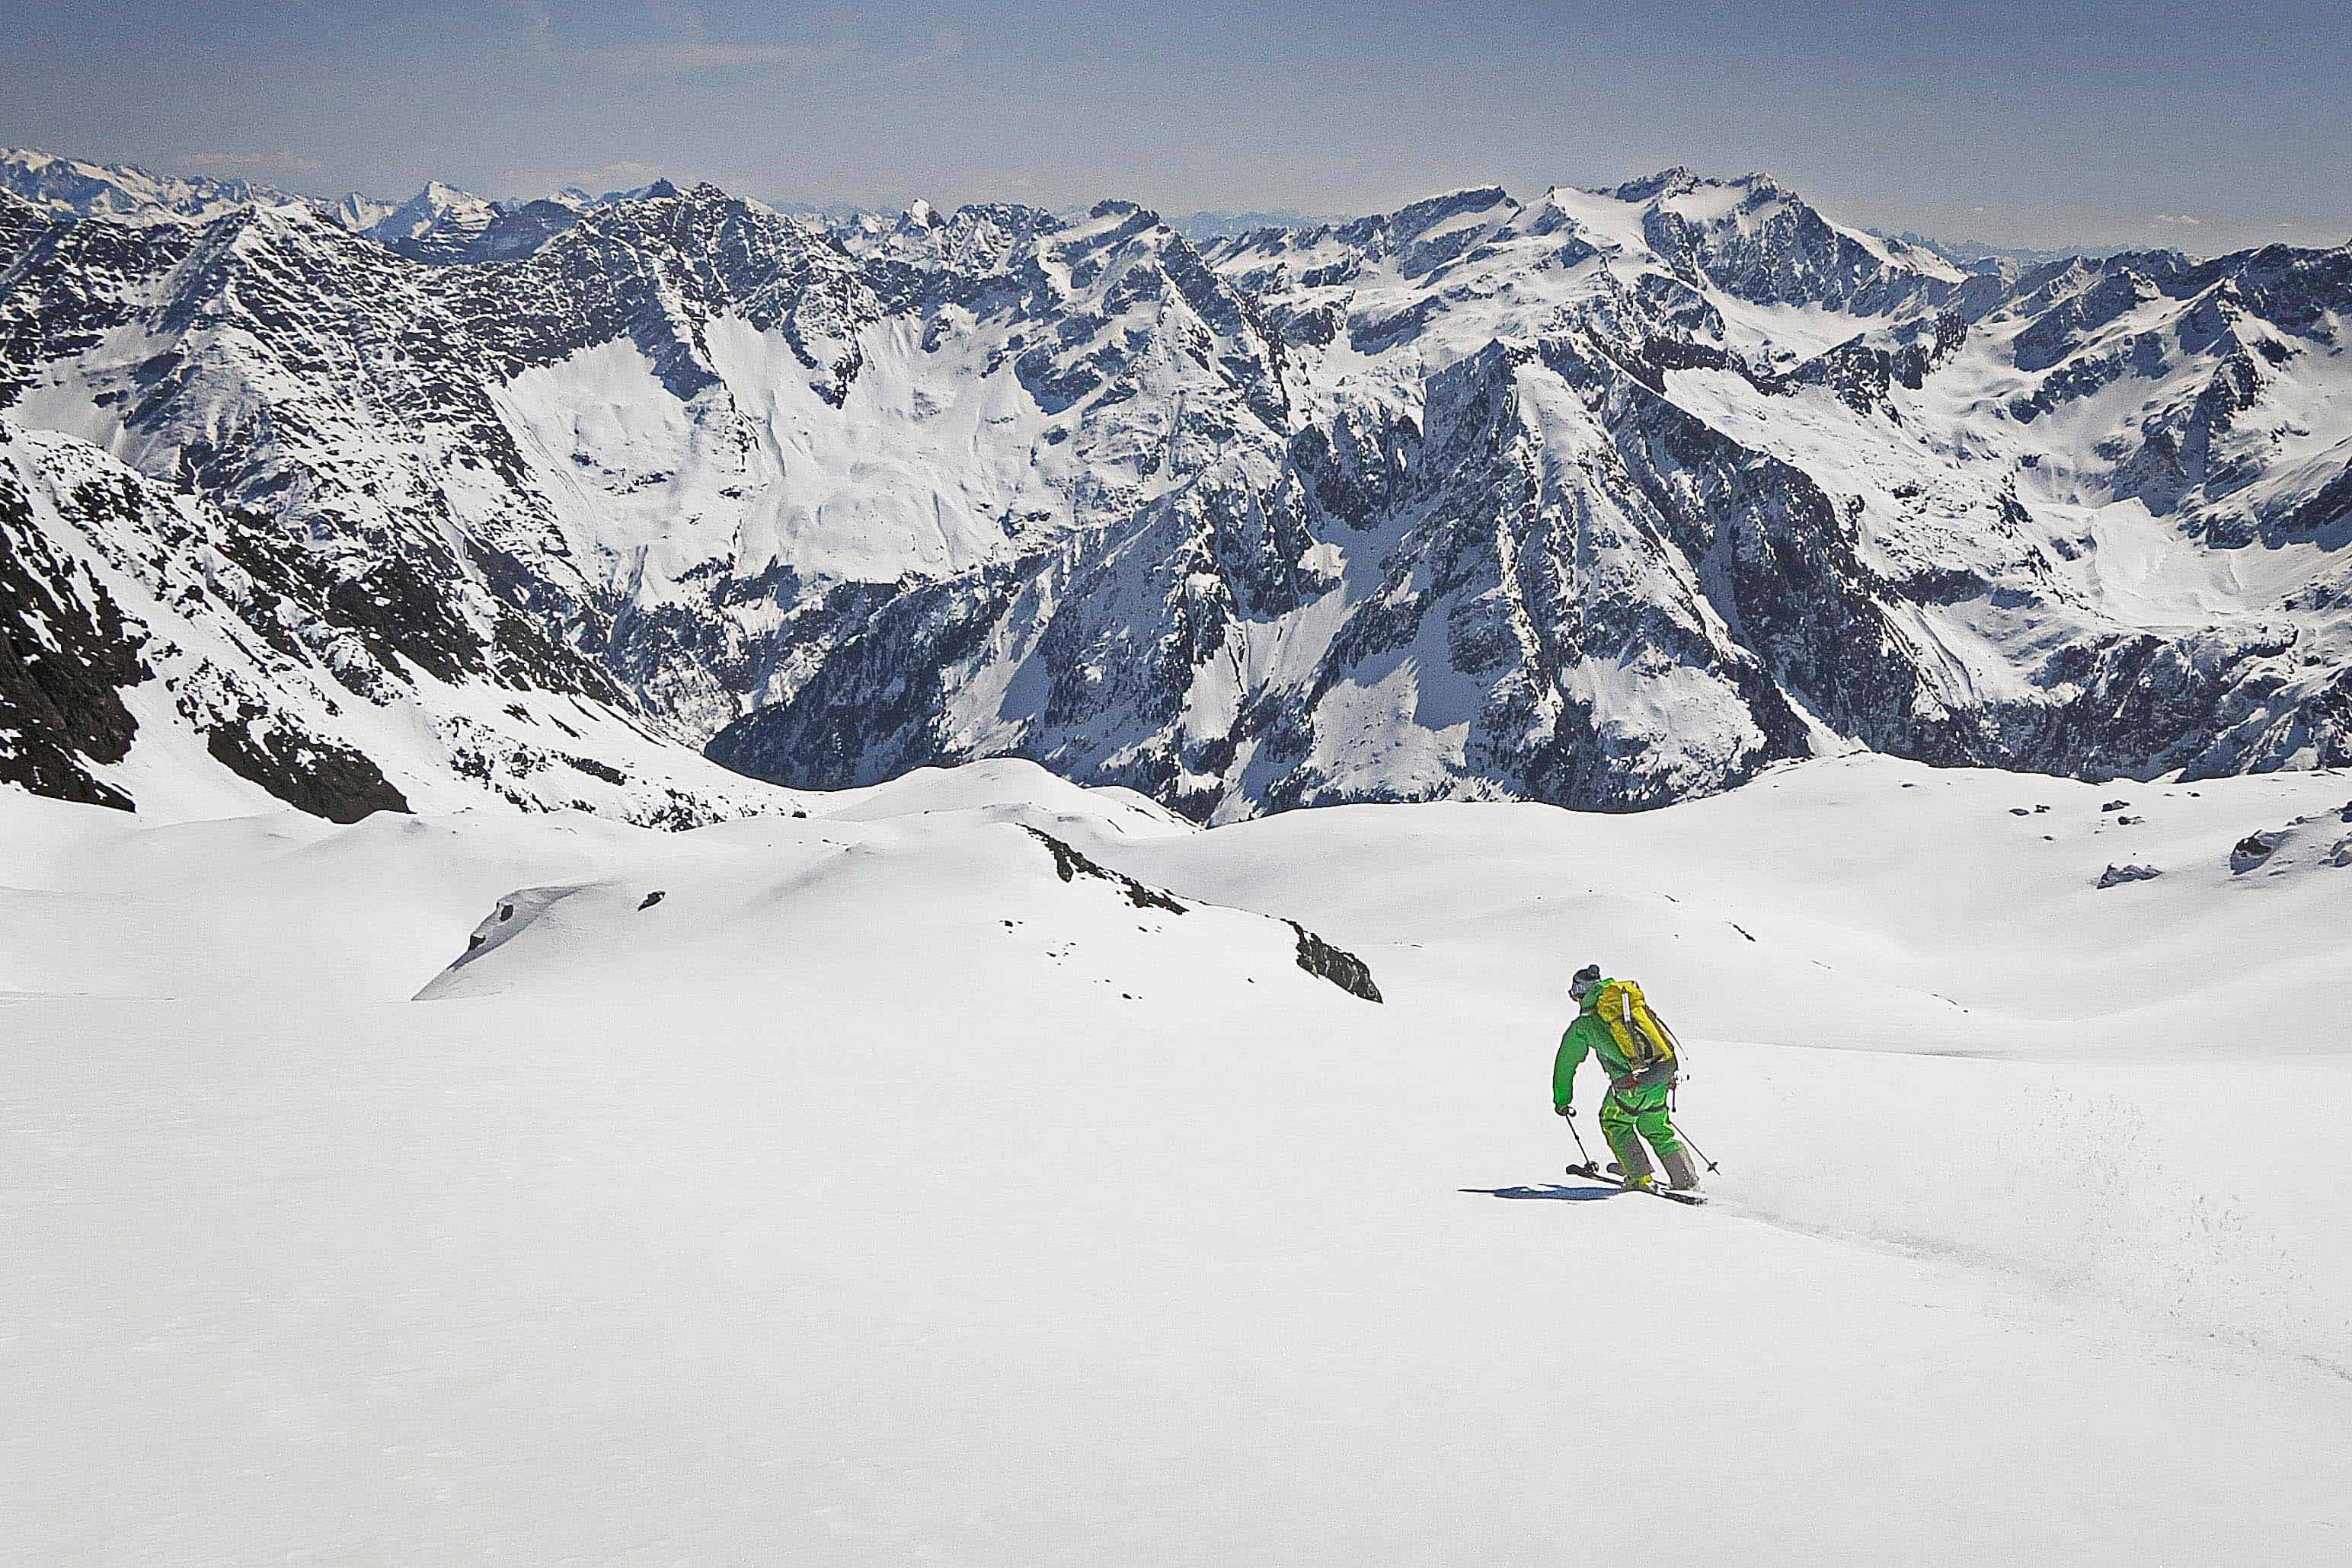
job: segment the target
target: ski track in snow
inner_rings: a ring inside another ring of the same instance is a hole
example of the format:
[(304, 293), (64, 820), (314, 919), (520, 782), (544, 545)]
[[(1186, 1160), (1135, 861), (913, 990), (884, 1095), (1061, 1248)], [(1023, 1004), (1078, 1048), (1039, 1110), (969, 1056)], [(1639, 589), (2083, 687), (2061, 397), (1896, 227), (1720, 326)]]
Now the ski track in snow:
[[(2080, 1280), (2063, 1270), (2040, 1266), (1999, 1250), (1897, 1228), (1860, 1228), (1816, 1222), (1784, 1208), (1769, 1207), (1734, 1197), (1714, 1196), (1706, 1207), (1711, 1211), (1797, 1235), (1987, 1272), (2019, 1282), (2039, 1294), (2057, 1301), (2079, 1291)], [(2352, 1364), (2279, 1342), (2257, 1331), (2240, 1327), (2205, 1329), (2204, 1337), (2240, 1346), (2265, 1357), (2300, 1365), (2352, 1383)]]

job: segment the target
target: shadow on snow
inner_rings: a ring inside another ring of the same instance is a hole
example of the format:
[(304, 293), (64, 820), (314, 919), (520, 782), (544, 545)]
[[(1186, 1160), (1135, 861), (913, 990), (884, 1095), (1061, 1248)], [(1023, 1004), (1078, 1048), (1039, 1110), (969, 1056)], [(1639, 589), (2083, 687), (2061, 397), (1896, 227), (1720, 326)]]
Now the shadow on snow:
[(1540, 1186), (1518, 1186), (1489, 1189), (1478, 1188), (1456, 1189), (1463, 1193), (1512, 1199), (1539, 1199), (1575, 1202), (1597, 1201), (1623, 1195), (1622, 1189), (1612, 1186), (1568, 1186), (1556, 1184), (1547, 1184)]

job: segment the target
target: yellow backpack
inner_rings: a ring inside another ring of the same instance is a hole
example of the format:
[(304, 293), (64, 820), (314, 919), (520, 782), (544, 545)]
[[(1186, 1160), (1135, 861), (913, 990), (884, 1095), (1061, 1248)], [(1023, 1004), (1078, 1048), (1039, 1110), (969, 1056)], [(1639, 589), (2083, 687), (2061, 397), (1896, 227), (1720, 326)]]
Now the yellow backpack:
[(1602, 987), (1594, 1009), (1608, 1030), (1632, 1071), (1638, 1072), (1675, 1061), (1677, 1053), (1670, 1030), (1648, 1009), (1640, 986), (1633, 981), (1612, 980)]

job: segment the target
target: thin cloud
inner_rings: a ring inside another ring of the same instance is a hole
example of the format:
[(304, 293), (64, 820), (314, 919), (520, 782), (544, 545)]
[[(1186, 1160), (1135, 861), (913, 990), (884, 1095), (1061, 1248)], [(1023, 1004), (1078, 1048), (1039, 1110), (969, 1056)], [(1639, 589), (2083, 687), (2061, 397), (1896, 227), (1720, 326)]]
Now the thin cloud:
[(2200, 218), (2191, 214), (2158, 213), (2151, 215), (2156, 223), (2179, 226), (2199, 226), (2202, 223)]
[(698, 12), (688, 6), (658, 5), (646, 8), (646, 29), (655, 36), (623, 44), (585, 46), (570, 42), (559, 34), (552, 14), (542, 8), (528, 13), (532, 51), (550, 59), (590, 66), (621, 74), (677, 77), (701, 73), (751, 70), (795, 71), (837, 63), (857, 51), (856, 37), (846, 31), (831, 40), (762, 40), (730, 38), (715, 36)]
[(291, 173), (310, 173), (320, 171), (325, 165), (319, 160), (289, 151), (278, 150), (263, 152), (237, 152), (206, 151), (183, 154), (181, 161), (194, 167), (208, 169)]
[(623, 71), (643, 74), (677, 75), (705, 71), (754, 68), (799, 69), (839, 61), (854, 47), (845, 41), (825, 44), (760, 43), (683, 39), (581, 51), (578, 57)]

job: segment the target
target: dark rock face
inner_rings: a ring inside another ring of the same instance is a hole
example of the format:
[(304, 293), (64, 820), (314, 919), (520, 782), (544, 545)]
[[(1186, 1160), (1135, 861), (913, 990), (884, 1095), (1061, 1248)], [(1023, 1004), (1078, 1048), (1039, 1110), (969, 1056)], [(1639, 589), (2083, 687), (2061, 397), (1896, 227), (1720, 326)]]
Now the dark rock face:
[(312, 738), (289, 738), (257, 730), (249, 722), (222, 726), (207, 734), (207, 750), (215, 760), (297, 809), (338, 823), (353, 823), (378, 810), (407, 812), (407, 802), (371, 759), (356, 750)]
[(2151, 880), (2162, 874), (2157, 867), (2142, 864), (2110, 865), (2103, 873), (2097, 883), (2099, 889), (2105, 889), (2133, 882)]
[[(1714, 182), (1675, 169), (1604, 193), (1456, 192), (1372, 218), (1189, 240), (1131, 203), (1068, 219), (1008, 204), (810, 225), (706, 187), (500, 206), (434, 187), (364, 236), (298, 207), (243, 205), (134, 225), (0, 196), (0, 408), (96, 437), (146, 477), (133, 505), (60, 504), (113, 542), (108, 568), (194, 604), (259, 666), (209, 653), (164, 675), (221, 765), (330, 813), (421, 799), (419, 779), (328, 707), (494, 687), (511, 719), (446, 714), (428, 771), (539, 809), (621, 790), (640, 820), (705, 821), (710, 803), (565, 730), (586, 712), (658, 748), (691, 745), (740, 772), (795, 786), (863, 785), (919, 765), (1022, 755), (1083, 782), (1133, 786), (1202, 821), (1334, 801), (1511, 798), (1634, 810), (1725, 788), (1832, 741), (1934, 761), (2133, 779), (2352, 763), (2352, 474), (2299, 411), (2335, 406), (2352, 253), (2270, 249), (2200, 263), (2167, 252), (1963, 272), (1922, 249), (1844, 230), (1769, 179)], [(0, 690), (37, 720), (7, 765), (35, 788), (91, 796), (130, 735), (119, 694), (142, 647), (114, 579), (82, 592), (56, 538), (17, 547)], [(2102, 551), (2160, 566), (2209, 623), (2108, 595)], [(2292, 549), (2299, 575), (2207, 612), (2234, 551)], [(86, 677), (41, 672), (25, 639), (55, 614), (73, 622)]]
[(1380, 1004), (1383, 999), (1366, 964), (1355, 956), (1335, 946), (1297, 923), (1289, 922), (1297, 938), (1296, 960), (1301, 969), (1365, 1000)]
[[(130, 809), (128, 795), (91, 775), (89, 765), (120, 762), (129, 752), (137, 727), (119, 693), (148, 677), (138, 653), (139, 638), (102, 584), (79, 572), (35, 526), (28, 498), (11, 468), (0, 464), (0, 781), (58, 799)], [(10, 439), (0, 426), (0, 443)]]
[(1045, 846), (1054, 862), (1059, 879), (1066, 884), (1081, 875), (1112, 883), (1123, 893), (1129, 903), (1138, 908), (1154, 908), (1180, 915), (1188, 912), (1189, 906), (1162, 890), (1151, 888), (1124, 874), (1108, 870), (1060, 839), (1031, 827), (1025, 830)]
[[(1183, 915), (1191, 907), (1165, 891), (1150, 887), (1125, 874), (1105, 868), (1064, 841), (1034, 828), (1024, 829), (1048, 851), (1062, 882), (1071, 883), (1081, 877), (1102, 881), (1118, 889), (1134, 907)], [(1294, 921), (1286, 921), (1296, 938), (1296, 960), (1300, 969), (1363, 999), (1377, 1003), (1382, 1000), (1367, 965), (1354, 956), (1333, 946)]]

